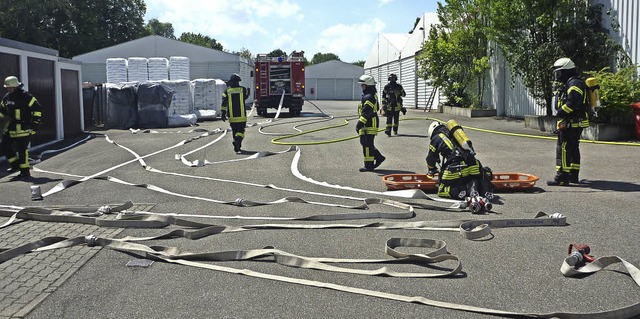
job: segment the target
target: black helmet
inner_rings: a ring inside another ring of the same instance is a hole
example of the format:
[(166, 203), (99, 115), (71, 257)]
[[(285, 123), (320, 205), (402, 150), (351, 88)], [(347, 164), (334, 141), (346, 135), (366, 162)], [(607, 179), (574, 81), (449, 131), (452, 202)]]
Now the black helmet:
[(388, 80), (388, 81), (392, 81), (393, 82), (397, 81), (397, 75), (392, 73), (392, 74), (389, 75)]
[(240, 76), (237, 74), (235, 73), (230, 77), (229, 82), (234, 82), (239, 83), (241, 80)]

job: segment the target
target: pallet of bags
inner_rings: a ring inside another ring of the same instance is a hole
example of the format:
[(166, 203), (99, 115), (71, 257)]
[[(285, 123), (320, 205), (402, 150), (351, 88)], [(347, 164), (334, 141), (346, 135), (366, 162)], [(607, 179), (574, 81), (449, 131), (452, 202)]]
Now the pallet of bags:
[(193, 90), (193, 100), (194, 112), (199, 120), (212, 120), (219, 116), (222, 99), (222, 94), (226, 86), (222, 80), (216, 79), (196, 79), (191, 81)]
[(168, 115), (184, 115), (193, 113), (193, 105), (191, 89), (191, 82), (187, 80), (164, 80), (159, 82), (174, 91), (171, 104), (168, 111)]
[(116, 83), (127, 82), (127, 59), (121, 58), (108, 58), (106, 61), (106, 67), (107, 83)]
[(153, 57), (148, 59), (148, 75), (149, 81), (153, 81), (168, 80), (169, 78), (169, 60), (165, 58), (161, 57)]
[(137, 128), (165, 128), (169, 126), (168, 121), (168, 110), (172, 102), (172, 98), (174, 93), (171, 89), (157, 82), (147, 82), (139, 84), (137, 92), (138, 99), (137, 104)]
[(190, 61), (188, 57), (173, 56), (169, 58), (169, 80), (190, 80)]
[(141, 57), (130, 57), (127, 61), (127, 67), (128, 81), (133, 82), (146, 82), (149, 80), (148, 73), (148, 59)]
[(137, 82), (132, 83), (128, 83), (106, 83), (107, 91), (106, 97), (107, 105), (106, 118), (107, 116), (106, 124), (109, 129), (129, 129), (135, 127), (137, 122)]

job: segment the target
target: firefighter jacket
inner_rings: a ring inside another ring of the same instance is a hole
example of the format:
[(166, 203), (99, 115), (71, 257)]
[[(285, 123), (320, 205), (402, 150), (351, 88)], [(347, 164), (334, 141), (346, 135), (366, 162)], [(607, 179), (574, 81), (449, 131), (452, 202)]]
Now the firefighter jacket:
[[(0, 119), (6, 120), (5, 129), (11, 138), (26, 137), (35, 134), (41, 122), (41, 105), (33, 95), (21, 88), (17, 88), (12, 92), (5, 94), (0, 103)], [(3, 130), (3, 135), (6, 133)]]
[(440, 183), (447, 185), (455, 184), (460, 182), (464, 182), (473, 177), (481, 176), (480, 164), (474, 156), (459, 147), (441, 130), (434, 132), (430, 142), (428, 154), (426, 159), (429, 175), (438, 172), (436, 164), (440, 162), (440, 156), (442, 159), (441, 168), (439, 174)]
[(235, 87), (229, 87), (223, 92), (222, 96), (223, 98), (221, 108), (222, 113), (228, 117), (230, 123), (238, 123), (247, 121), (245, 106), (245, 101), (248, 97), (248, 90), (244, 87), (239, 86)]
[(379, 108), (378, 99), (375, 86), (367, 86), (362, 95), (361, 102), (358, 107), (358, 111), (359, 119), (357, 125), (357, 130), (359, 135), (377, 135), (379, 124), (378, 112)]
[(390, 82), (384, 87), (382, 95), (382, 100), (384, 111), (401, 111), (402, 107), (402, 97), (406, 97), (406, 93), (401, 85), (396, 82)]
[(588, 92), (588, 88), (584, 80), (577, 76), (569, 78), (564, 85), (560, 87), (558, 94), (557, 117), (557, 122), (558, 128), (564, 127), (581, 128), (589, 127), (589, 120), (587, 104)]

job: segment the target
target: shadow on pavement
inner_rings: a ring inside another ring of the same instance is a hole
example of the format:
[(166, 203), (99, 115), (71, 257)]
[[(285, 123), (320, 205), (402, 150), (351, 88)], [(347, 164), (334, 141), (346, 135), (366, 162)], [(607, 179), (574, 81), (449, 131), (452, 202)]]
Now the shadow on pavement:
[(640, 185), (632, 183), (626, 182), (614, 181), (594, 180), (596, 181), (591, 180), (588, 187), (593, 189), (602, 190), (607, 190), (623, 192), (640, 192)]

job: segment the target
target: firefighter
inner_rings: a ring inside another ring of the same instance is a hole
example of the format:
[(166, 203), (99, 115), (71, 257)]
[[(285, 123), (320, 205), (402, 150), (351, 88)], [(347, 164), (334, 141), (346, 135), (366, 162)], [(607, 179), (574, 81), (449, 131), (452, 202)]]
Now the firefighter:
[(578, 76), (578, 72), (573, 61), (567, 57), (556, 60), (553, 67), (555, 79), (560, 85), (557, 93), (557, 105), (553, 106), (556, 112), (556, 122), (558, 133), (556, 149), (556, 174), (553, 180), (547, 182), (548, 185), (552, 185), (567, 186), (571, 183), (587, 183), (579, 180), (580, 160), (579, 140), (584, 128), (589, 126), (589, 120), (587, 104), (588, 88), (584, 80)]
[(245, 101), (249, 95), (247, 88), (239, 85), (241, 79), (238, 74), (233, 74), (228, 81), (226, 90), (222, 94), (223, 98), (221, 108), (221, 118), (224, 122), (228, 119), (232, 130), (233, 140), (232, 144), (236, 153), (241, 153), (242, 142), (245, 136), (245, 129), (247, 120), (245, 106)]
[(378, 110), (379, 107), (377, 93), (374, 78), (369, 75), (362, 75), (357, 82), (361, 85), (363, 93), (358, 109), (359, 118), (355, 128), (359, 136), (363, 151), (364, 161), (364, 166), (358, 170), (361, 172), (372, 171), (379, 166), (386, 159), (374, 145), (375, 136), (377, 135), (379, 125)]
[(387, 116), (385, 134), (390, 137), (392, 129), (394, 134), (398, 135), (399, 117), (400, 112), (406, 115), (406, 108), (402, 104), (402, 97), (406, 97), (406, 93), (401, 85), (397, 81), (397, 76), (394, 74), (390, 74), (388, 78), (389, 83), (383, 88), (382, 99), (383, 107), (380, 112)]
[[(428, 171), (427, 175), (433, 179), (438, 173), (438, 196), (446, 198), (463, 199), (469, 196), (481, 195), (489, 199), (493, 198), (493, 184), (491, 183), (492, 173), (490, 169), (482, 166), (475, 156), (475, 152), (471, 152), (462, 148), (454, 138), (450, 136), (447, 126), (437, 121), (433, 121), (428, 128), (427, 136), (430, 141), (428, 153), (426, 159)], [(441, 166), (439, 171), (437, 165)]]
[(18, 179), (26, 179), (30, 178), (30, 170), (28, 152), (31, 136), (35, 134), (41, 122), (41, 105), (33, 95), (27, 91), (23, 89), (23, 85), (16, 76), (9, 76), (5, 79), (4, 86), (8, 92), (5, 94), (0, 103), (0, 116), (5, 122), (3, 136), (0, 148), (2, 154), (6, 157), (7, 161), (11, 166), (8, 170), (13, 171), (19, 170)]

